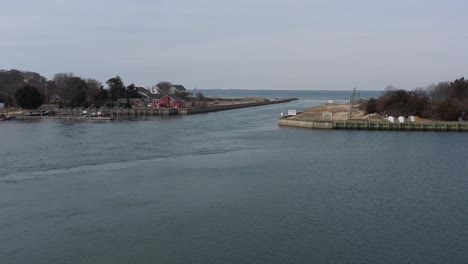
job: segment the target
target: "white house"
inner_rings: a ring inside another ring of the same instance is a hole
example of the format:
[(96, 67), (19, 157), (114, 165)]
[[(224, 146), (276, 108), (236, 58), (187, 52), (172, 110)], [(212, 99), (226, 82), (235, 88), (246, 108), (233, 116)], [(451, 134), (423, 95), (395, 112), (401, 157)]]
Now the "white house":
[[(185, 87), (182, 85), (172, 85), (169, 89), (168, 94), (175, 94), (181, 92), (185, 92), (187, 91)], [(152, 85), (151, 92), (153, 94), (159, 94), (160, 90), (160, 86), (159, 88), (158, 85), (154, 85), (153, 87)], [(162, 93), (165, 94), (167, 94), (167, 92)], [(167, 89), (166, 87), (165, 89)]]

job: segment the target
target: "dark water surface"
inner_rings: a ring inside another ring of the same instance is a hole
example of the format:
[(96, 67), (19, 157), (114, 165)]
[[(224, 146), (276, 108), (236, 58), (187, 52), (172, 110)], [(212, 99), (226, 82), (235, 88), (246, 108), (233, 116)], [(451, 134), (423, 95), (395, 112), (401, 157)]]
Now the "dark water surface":
[(0, 123), (0, 263), (320, 263), (465, 263), (468, 259), (468, 133), (327, 131), (277, 127), (277, 118), (281, 111), (310, 107), (328, 99), (343, 100), (350, 94), (322, 95), (311, 93), (296, 102), (193, 116), (134, 121), (84, 122), (50, 120)]

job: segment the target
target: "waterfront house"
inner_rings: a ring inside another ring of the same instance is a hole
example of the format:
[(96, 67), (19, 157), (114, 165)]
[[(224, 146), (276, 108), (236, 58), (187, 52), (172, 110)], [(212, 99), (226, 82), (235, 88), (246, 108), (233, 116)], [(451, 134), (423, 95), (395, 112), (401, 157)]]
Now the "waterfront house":
[(157, 98), (152, 99), (152, 104), (153, 108), (182, 108), (186, 107), (186, 102), (183, 100), (174, 95), (164, 95), (166, 96), (161, 96), (159, 99)]
[(183, 85), (173, 85), (170, 90), (170, 94), (174, 94), (178, 93), (185, 92), (187, 91)]
[(134, 107), (141, 107), (145, 105), (144, 99), (143, 98), (139, 99), (141, 98), (131, 98), (130, 100), (129, 98), (130, 104)]
[(149, 101), (150, 99), (153, 95), (150, 91), (143, 87), (136, 87), (137, 94), (141, 96), (143, 98), (144, 98)]
[(129, 98), (121, 98), (117, 99), (117, 100), (113, 102), (114, 106), (118, 108), (125, 108), (130, 107), (131, 103)]
[(49, 99), (48, 103), (53, 104), (61, 104), (65, 102), (63, 98), (60, 96), (56, 94), (54, 94), (50, 96), (49, 96), (48, 100)]

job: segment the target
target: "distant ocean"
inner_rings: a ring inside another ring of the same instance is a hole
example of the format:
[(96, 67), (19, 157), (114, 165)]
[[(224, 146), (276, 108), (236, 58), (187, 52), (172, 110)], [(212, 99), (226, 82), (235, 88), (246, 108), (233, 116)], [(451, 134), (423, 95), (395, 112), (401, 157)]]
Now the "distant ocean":
[[(210, 97), (231, 98), (256, 97), (264, 97), (269, 99), (280, 98), (288, 98), (292, 97), (300, 99), (329, 100), (349, 100), (349, 99), (353, 92), (352, 90), (338, 90), (334, 91), (328, 90), (244, 90), (238, 89), (228, 90), (216, 89), (210, 90), (197, 90)], [(380, 91), (374, 90), (365, 90), (361, 91), (357, 90), (356, 93), (356, 98), (367, 99), (371, 97), (376, 97), (380, 96), (383, 92), (381, 89)]]

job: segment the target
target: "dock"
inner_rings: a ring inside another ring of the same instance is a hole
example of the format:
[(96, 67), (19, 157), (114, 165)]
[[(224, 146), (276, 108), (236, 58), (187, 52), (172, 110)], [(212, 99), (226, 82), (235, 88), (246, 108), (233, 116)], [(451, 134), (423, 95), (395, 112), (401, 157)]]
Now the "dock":
[(110, 117), (99, 117), (71, 116), (61, 116), (49, 115), (45, 115), (43, 116), (17, 116), (13, 119), (11, 120), (29, 120), (48, 119), (61, 119), (78, 120), (82, 120), (101, 121), (109, 121), (114, 119)]

